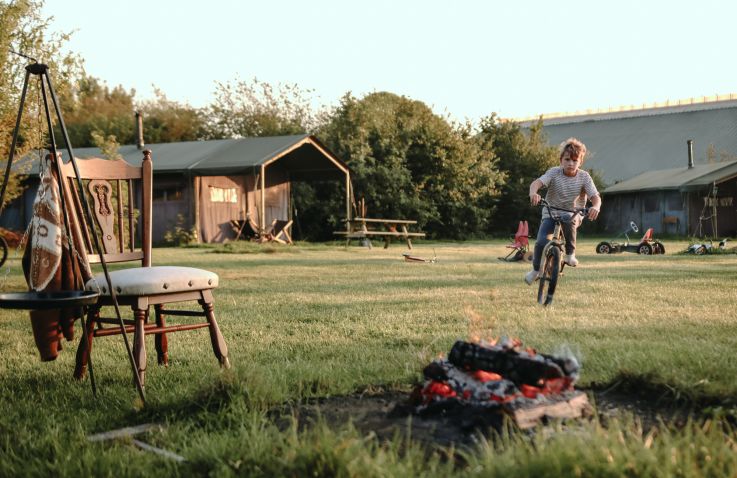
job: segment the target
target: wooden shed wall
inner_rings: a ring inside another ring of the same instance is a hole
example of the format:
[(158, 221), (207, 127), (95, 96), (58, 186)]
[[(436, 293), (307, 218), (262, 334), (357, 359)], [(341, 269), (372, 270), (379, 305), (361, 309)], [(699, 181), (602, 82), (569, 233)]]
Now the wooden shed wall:
[[(712, 237), (733, 237), (737, 235), (737, 178), (718, 185), (716, 205), (717, 230), (715, 235), (711, 221), (712, 209), (710, 205), (705, 208), (705, 204), (713, 199), (708, 196), (709, 188), (691, 192), (683, 192), (671, 190), (637, 192), (604, 196), (602, 213), (605, 230), (611, 233), (617, 233), (628, 229), (630, 221), (634, 221), (642, 230), (652, 227), (656, 234), (675, 233), (682, 235), (698, 235)], [(678, 217), (678, 224), (664, 223), (666, 217)]]

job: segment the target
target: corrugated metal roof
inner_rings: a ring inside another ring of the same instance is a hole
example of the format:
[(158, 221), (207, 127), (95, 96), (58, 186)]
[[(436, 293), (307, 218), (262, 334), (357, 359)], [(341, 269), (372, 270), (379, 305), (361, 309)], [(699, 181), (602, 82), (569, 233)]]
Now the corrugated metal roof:
[(645, 172), (632, 178), (618, 183), (605, 189), (603, 194), (615, 194), (651, 190), (684, 190), (695, 189), (715, 182), (719, 182), (737, 176), (737, 160), (710, 164), (697, 164), (693, 168), (683, 167)]
[[(325, 150), (332, 160), (337, 162), (347, 170), (345, 164), (326, 150), (324, 146), (313, 136), (303, 134), (299, 135), (197, 141), (146, 145), (145, 149), (151, 149), (155, 173), (180, 173), (187, 172), (204, 175), (234, 174), (247, 171), (264, 164), (305, 143), (310, 143), (319, 147), (314, 149), (314, 154), (301, 156), (306, 160), (322, 159), (318, 168), (327, 169), (335, 169), (335, 165), (325, 161), (325, 155), (320, 149)], [(141, 151), (134, 145), (123, 145), (118, 150), (124, 160), (134, 165), (140, 165), (143, 156)], [(75, 157), (82, 159), (101, 156), (100, 148), (74, 148)], [(63, 159), (69, 155), (66, 149), (60, 149)], [(37, 160), (34, 164), (30, 174), (37, 173)], [(28, 158), (18, 161), (18, 165), (23, 164)]]
[[(734, 158), (737, 154), (737, 106), (734, 101), (726, 101), (705, 110), (702, 105), (665, 109), (661, 111), (650, 109), (639, 115), (629, 111), (627, 116), (605, 115), (577, 116), (573, 118), (558, 118), (543, 123), (543, 128), (549, 138), (550, 144), (556, 145), (570, 137), (577, 137), (587, 145), (588, 151), (585, 168), (595, 170), (601, 173), (605, 182), (609, 184), (629, 179), (644, 172), (686, 167), (688, 160), (686, 140), (694, 139), (694, 155), (696, 165), (707, 164), (707, 149), (712, 145), (718, 157), (724, 152)], [(522, 124), (522, 127), (529, 127), (530, 121)]]

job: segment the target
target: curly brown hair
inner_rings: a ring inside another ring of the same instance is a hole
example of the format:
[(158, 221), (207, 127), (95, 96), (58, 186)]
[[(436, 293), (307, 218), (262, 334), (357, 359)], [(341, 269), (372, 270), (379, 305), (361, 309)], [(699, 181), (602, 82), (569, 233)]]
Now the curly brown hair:
[(580, 158), (582, 164), (587, 151), (585, 144), (576, 138), (571, 137), (564, 141), (560, 146), (560, 159), (562, 159), (564, 154), (567, 152), (569, 152), (573, 158)]

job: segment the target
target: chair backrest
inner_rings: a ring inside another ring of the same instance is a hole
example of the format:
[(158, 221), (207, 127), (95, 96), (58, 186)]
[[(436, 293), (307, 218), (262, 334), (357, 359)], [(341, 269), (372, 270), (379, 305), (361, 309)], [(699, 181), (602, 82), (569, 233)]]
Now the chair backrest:
[(664, 216), (662, 221), (664, 225), (672, 224), (674, 225), (678, 225), (679, 221), (679, 217), (677, 216)]
[(519, 242), (519, 238), (525, 235), (524, 230), (524, 225), (523, 221), (519, 221), (518, 227), (514, 237), (515, 241)]
[(529, 227), (527, 221), (520, 221), (518, 227), (517, 231), (514, 237), (514, 243), (525, 246), (529, 244), (528, 243)]
[(141, 261), (141, 265), (145, 267), (151, 266), (152, 230), (152, 167), (151, 152), (145, 149), (141, 166), (134, 166), (123, 160), (110, 160), (97, 158), (76, 160), (81, 180), (94, 222), (94, 227), (88, 223), (79, 194), (77, 178), (71, 161), (61, 164), (65, 198), (71, 198), (69, 209), (74, 212), (70, 216), (75, 243), (83, 245), (89, 263), (98, 263), (102, 260), (95, 249), (92, 235), (97, 233), (106, 263)]
[(653, 228), (648, 228), (642, 238), (640, 242), (642, 242), (651, 241), (652, 239), (653, 232)]

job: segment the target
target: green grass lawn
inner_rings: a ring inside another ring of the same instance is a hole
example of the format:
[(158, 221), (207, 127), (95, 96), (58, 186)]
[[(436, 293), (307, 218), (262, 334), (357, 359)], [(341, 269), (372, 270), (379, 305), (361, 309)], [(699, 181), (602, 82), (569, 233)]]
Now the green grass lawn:
[[(96, 338), (93, 355), (99, 394), (93, 399), (88, 382), (72, 380), (76, 342), (68, 343), (55, 362), (41, 363), (34, 346), (29, 319), (24, 311), (0, 310), (0, 476), (35, 475), (87, 476), (194, 475), (232, 476), (443, 476), (734, 476), (737, 472), (737, 433), (719, 411), (734, 409), (737, 391), (737, 255), (690, 256), (674, 254), (686, 248), (686, 242), (664, 241), (668, 252), (665, 256), (595, 255), (593, 238), (579, 241), (579, 268), (565, 270), (551, 308), (536, 304), (536, 289), (522, 282), (528, 265), (499, 261), (507, 241), (416, 244), (413, 255), (438, 258), (435, 264), (405, 263), (401, 255), (407, 249), (397, 243), (388, 249), (299, 244), (292, 247), (260, 247), (245, 243), (227, 246), (154, 250), (155, 264), (199, 266), (219, 273), (221, 285), (216, 291), (216, 314), (229, 349), (232, 370), (220, 371), (205, 330), (169, 335), (170, 367), (157, 367), (152, 337), (148, 338), (147, 404), (139, 407), (121, 337)], [(636, 419), (602, 425), (595, 421), (583, 424), (579, 431), (505, 437), (480, 443), (477, 449), (458, 451), (450, 461), (447, 450), (428, 451), (404, 436), (387, 443), (359, 434), (350, 423), (306, 429), (275, 426), (266, 415), (269, 408), (306, 399), (380, 390), (409, 391), (430, 359), (448, 352), (456, 338), (514, 336), (542, 352), (571, 349), (583, 362), (579, 388), (601, 388), (616, 385), (658, 391), (668, 398), (709, 405), (715, 420), (697, 420), (679, 429), (663, 426), (656, 434), (642, 428)], [(181, 464), (124, 444), (86, 442), (89, 434), (147, 422), (161, 423), (164, 430), (146, 435), (144, 441), (187, 457)], [(23, 289), (20, 260), (13, 256), (3, 268), (4, 292)]]

